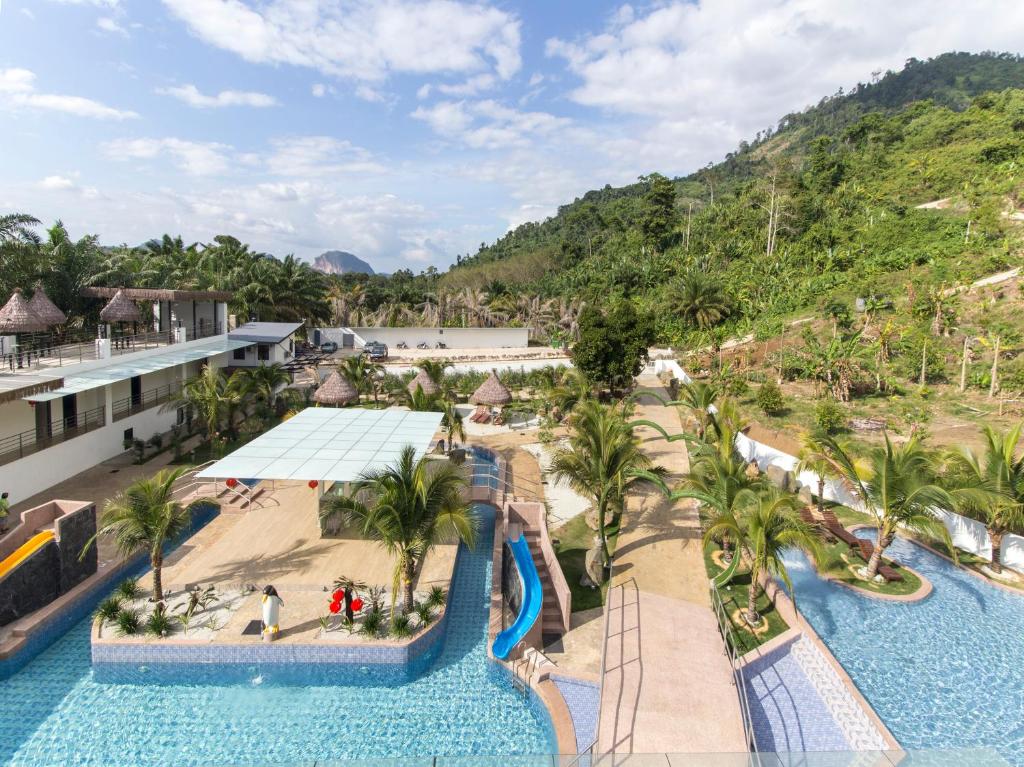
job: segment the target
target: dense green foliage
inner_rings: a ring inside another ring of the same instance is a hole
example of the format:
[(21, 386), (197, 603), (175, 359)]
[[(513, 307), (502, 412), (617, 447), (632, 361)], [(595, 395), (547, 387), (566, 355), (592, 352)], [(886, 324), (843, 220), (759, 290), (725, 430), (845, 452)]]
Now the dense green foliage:
[(620, 301), (608, 310), (603, 312), (594, 307), (585, 308), (580, 317), (580, 337), (572, 349), (573, 362), (587, 377), (591, 382), (611, 388), (627, 388), (642, 368), (647, 358), (648, 348), (655, 340), (650, 319), (640, 315), (629, 301)]

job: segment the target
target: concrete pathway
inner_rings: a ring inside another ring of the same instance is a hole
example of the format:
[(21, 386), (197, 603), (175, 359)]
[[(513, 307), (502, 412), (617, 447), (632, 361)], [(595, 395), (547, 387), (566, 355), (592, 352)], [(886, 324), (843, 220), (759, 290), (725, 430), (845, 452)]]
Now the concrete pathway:
[[(653, 492), (630, 498), (617, 546), (607, 608), (609, 630), (600, 718), (599, 745), (601, 752), (632, 753), (706, 753), (747, 751), (733, 677), (710, 605), (697, 511), (693, 502), (668, 503), (660, 493)], [(638, 428), (645, 452), (670, 472), (669, 485), (688, 470), (688, 457), (683, 441), (667, 443), (652, 428)], [(638, 407), (636, 417), (660, 424), (670, 433), (678, 433), (681, 427), (675, 410), (648, 399)], [(640, 378), (641, 386), (664, 396), (666, 392), (652, 375)]]

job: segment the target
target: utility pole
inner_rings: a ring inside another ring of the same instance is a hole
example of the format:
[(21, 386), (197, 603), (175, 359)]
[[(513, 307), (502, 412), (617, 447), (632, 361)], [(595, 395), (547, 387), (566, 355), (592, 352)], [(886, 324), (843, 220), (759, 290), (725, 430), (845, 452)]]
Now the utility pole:
[(968, 363), (969, 345), (970, 338), (965, 336), (963, 345), (959, 391), (964, 393), (966, 389), (967, 365)]
[(998, 389), (998, 368), (1000, 344), (1000, 337), (996, 335), (994, 345), (994, 353), (991, 371), (990, 391), (988, 397), (993, 398)]

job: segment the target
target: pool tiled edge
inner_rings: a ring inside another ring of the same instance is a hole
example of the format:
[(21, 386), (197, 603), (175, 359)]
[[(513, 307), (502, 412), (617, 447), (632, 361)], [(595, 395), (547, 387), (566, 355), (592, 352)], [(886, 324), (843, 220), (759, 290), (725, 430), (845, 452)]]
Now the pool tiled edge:
[(552, 673), (549, 678), (559, 690), (569, 711), (575, 733), (577, 754), (589, 747), (596, 739), (600, 702), (600, 689), (598, 684), (567, 675)]

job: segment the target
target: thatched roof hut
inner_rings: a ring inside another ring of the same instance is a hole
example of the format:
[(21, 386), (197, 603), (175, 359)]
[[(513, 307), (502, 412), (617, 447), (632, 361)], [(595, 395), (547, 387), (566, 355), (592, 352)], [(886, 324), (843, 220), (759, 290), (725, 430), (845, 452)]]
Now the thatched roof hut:
[(339, 406), (359, 401), (359, 394), (355, 387), (337, 371), (331, 373), (317, 389), (313, 396), (313, 400), (319, 404)]
[(35, 313), (30, 304), (29, 300), (24, 297), (20, 289), (15, 289), (10, 299), (0, 310), (0, 333), (42, 332), (47, 330), (47, 324), (45, 320)]
[(103, 309), (100, 312), (100, 319), (104, 322), (110, 323), (121, 322), (136, 322), (141, 320), (141, 314), (138, 308), (133, 301), (126, 296), (123, 290), (118, 290)]
[(420, 370), (414, 378), (409, 382), (407, 389), (411, 395), (416, 391), (417, 387), (421, 387), (425, 395), (432, 396), (440, 393), (440, 388), (429, 376), (424, 370)]
[(53, 303), (44, 290), (41, 284), (38, 284), (35, 289), (32, 298), (29, 302), (30, 308), (42, 319), (50, 326), (57, 325), (64, 323), (67, 319), (66, 315)]
[(490, 375), (470, 397), (470, 402), (473, 404), (493, 406), (500, 406), (508, 404), (512, 400), (512, 396), (508, 389), (500, 382), (495, 372), (492, 371)]

